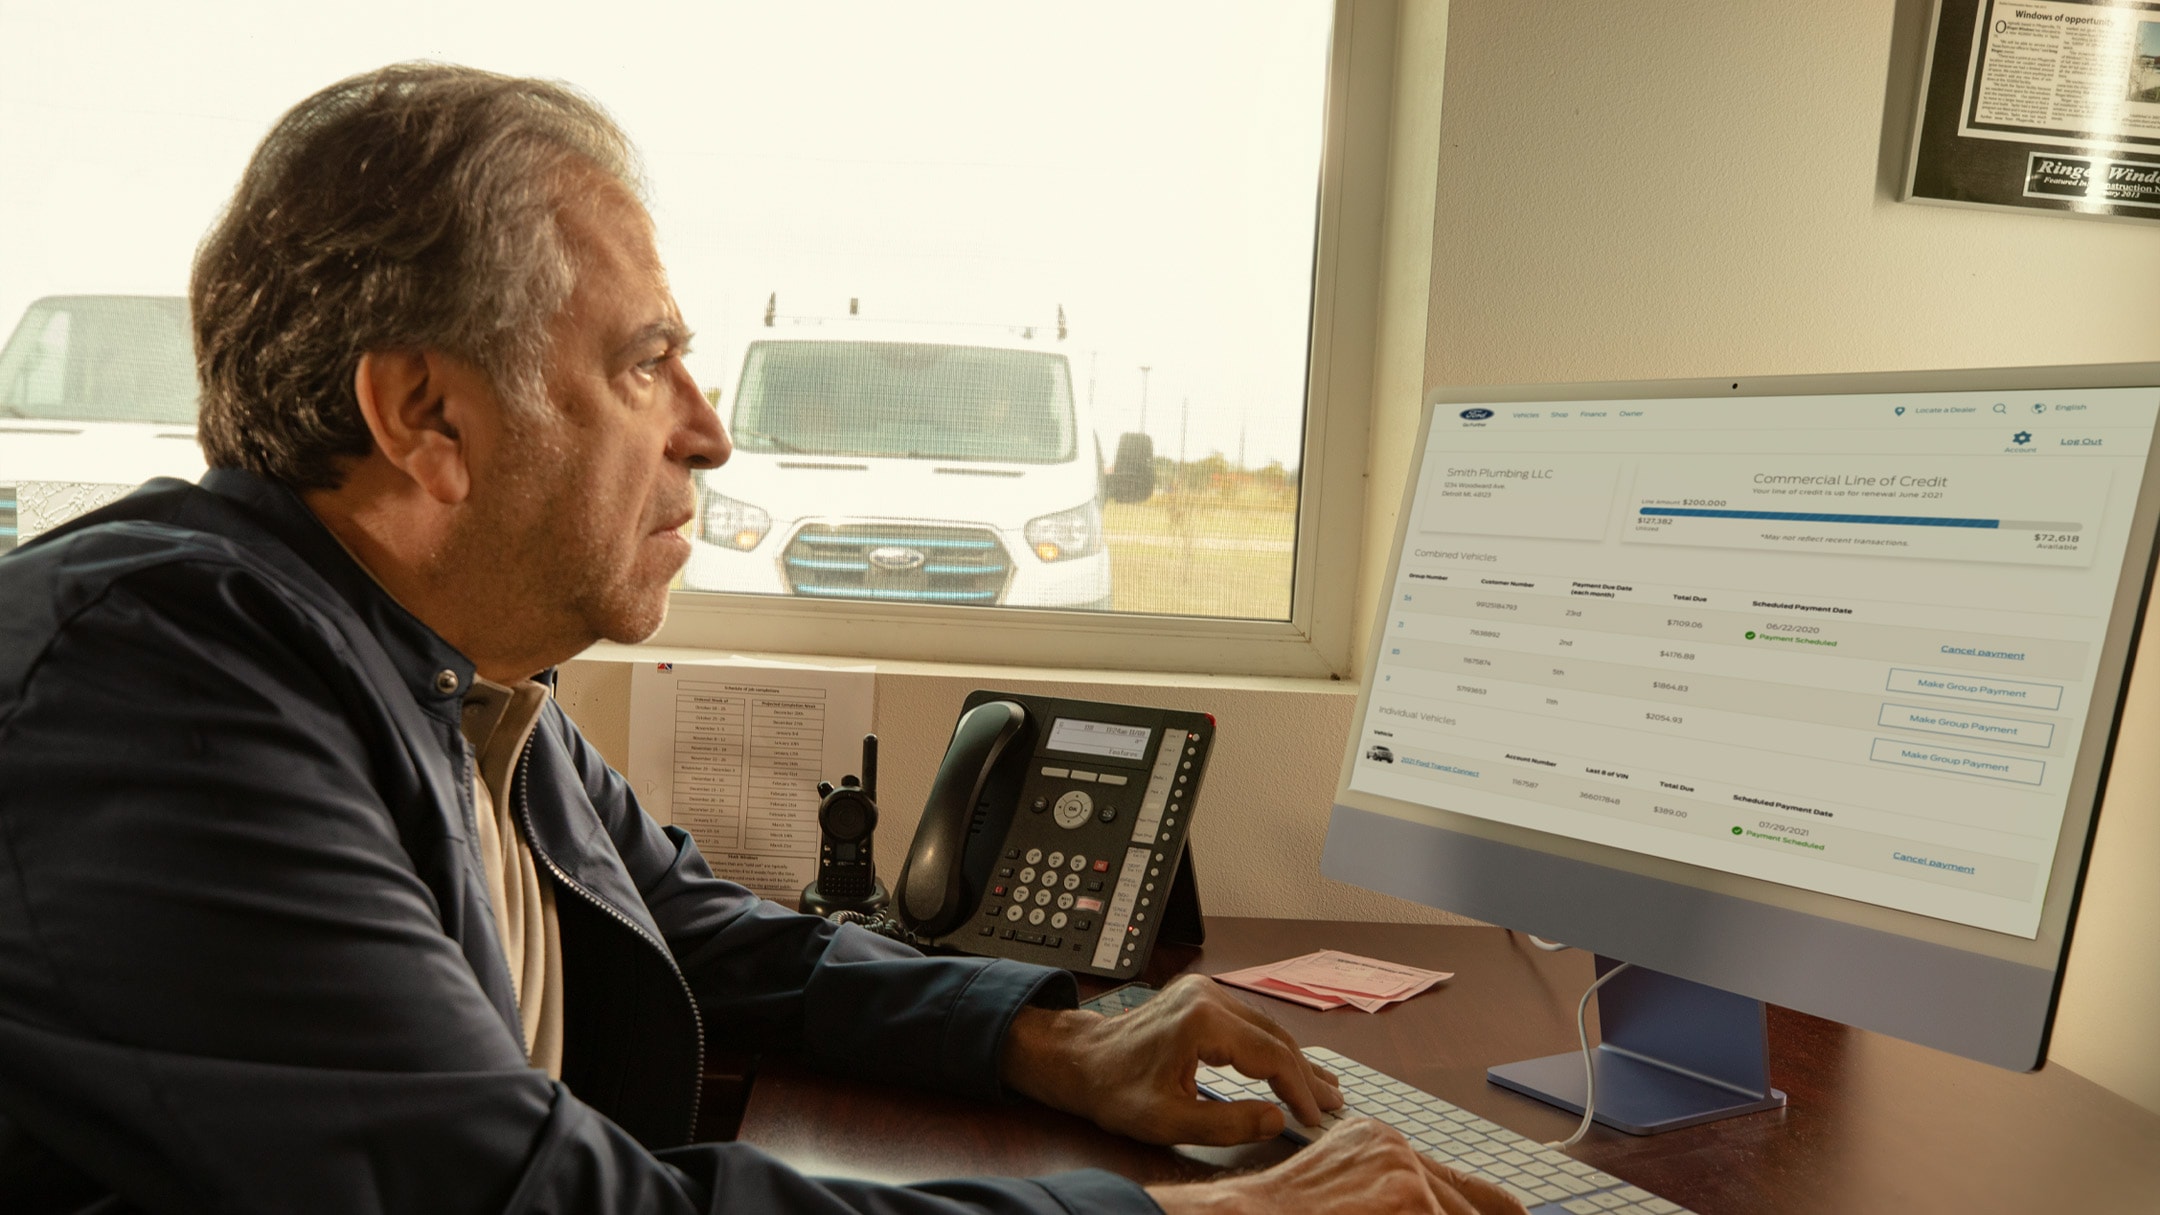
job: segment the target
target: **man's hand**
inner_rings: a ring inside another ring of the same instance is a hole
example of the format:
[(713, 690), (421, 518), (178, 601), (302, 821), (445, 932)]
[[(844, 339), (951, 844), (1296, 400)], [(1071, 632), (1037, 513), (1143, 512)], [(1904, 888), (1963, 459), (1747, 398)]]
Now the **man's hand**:
[(1198, 1063), (1232, 1067), (1248, 1076), (1268, 1080), (1277, 1096), (1307, 1125), (1318, 1124), (1323, 1111), (1343, 1104), (1334, 1076), (1306, 1061), (1288, 1032), (1205, 977), (1188, 976), (1175, 981), (1139, 1008), (1108, 1018), (1090, 1012), (1023, 1009), (1014, 1020), (1001, 1057), (1001, 1079), (1007, 1088), (1142, 1141), (1225, 1146), (1268, 1139), (1282, 1132), (1284, 1115), (1274, 1105), (1261, 1101), (1216, 1102), (1199, 1097), (1194, 1074)]
[(1261, 1172), (1202, 1183), (1150, 1188), (1150, 1194), (1168, 1215), (1330, 1215), (1338, 1212), (1359, 1215), (1435, 1215), (1523, 1215), (1523, 1205), (1491, 1182), (1466, 1176), (1417, 1154), (1399, 1132), (1369, 1119), (1348, 1119), (1285, 1162)]

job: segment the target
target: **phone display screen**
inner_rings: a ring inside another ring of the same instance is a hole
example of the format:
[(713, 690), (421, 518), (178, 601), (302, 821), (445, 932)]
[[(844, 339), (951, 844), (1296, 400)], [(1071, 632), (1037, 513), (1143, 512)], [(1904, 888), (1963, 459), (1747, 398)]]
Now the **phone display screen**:
[(1149, 727), (1060, 718), (1054, 721), (1047, 745), (1049, 749), (1071, 753), (1110, 757), (1135, 762), (1140, 761), (1145, 755), (1152, 733)]

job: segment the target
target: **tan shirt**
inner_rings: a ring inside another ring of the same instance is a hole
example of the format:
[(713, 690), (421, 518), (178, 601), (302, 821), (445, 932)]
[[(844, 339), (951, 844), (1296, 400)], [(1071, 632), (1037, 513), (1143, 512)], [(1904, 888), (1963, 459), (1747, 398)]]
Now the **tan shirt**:
[(528, 680), (508, 686), (476, 677), (463, 703), (461, 725), (475, 755), (474, 796), (478, 840), (500, 942), (511, 973), (530, 1064), (559, 1080), (561, 1072), (564, 1020), (562, 956), (553, 884), (540, 876), (536, 860), (517, 823), (512, 788), (521, 755), (550, 693), (544, 685)]

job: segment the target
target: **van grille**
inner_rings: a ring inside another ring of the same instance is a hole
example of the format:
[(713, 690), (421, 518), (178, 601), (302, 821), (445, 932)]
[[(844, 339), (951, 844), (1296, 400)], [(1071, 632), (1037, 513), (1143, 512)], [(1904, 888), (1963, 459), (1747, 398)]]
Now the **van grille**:
[(917, 602), (992, 604), (1001, 600), (1013, 568), (1006, 550), (993, 531), (981, 528), (902, 525), (810, 525), (798, 532), (785, 551), (782, 563), (791, 591), (808, 596)]
[(18, 544), (18, 494), (15, 486), (0, 486), (0, 551), (8, 551)]

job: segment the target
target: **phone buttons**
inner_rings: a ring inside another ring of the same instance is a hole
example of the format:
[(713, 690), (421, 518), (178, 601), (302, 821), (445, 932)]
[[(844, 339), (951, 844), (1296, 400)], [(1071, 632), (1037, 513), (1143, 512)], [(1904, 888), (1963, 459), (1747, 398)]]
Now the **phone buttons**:
[(1007, 908), (1005, 914), (1005, 919), (1011, 922), (1017, 922), (1024, 916), (1024, 911), (1019, 905), (1015, 904)]
[(1019, 884), (1024, 885), (1033, 883), (1036, 878), (1036, 869), (1031, 865), (1021, 870), (1018, 879)]
[(1123, 775), (1106, 773), (1097, 774), (1097, 780), (1100, 784), (1115, 786), (1123, 786), (1127, 784), (1129, 778)]
[(994, 935), (995, 929), (990, 926), (985, 926), (980, 929), (980, 935), (988, 937)]
[(1027, 912), (1027, 921), (1030, 925), (1038, 926), (1044, 923), (1048, 913), (1039, 907)]
[(1062, 930), (1067, 926), (1069, 918), (1065, 911), (1060, 911), (1051, 915), (1049, 921), (1051, 928)]
[(1041, 773), (1044, 777), (1057, 778), (1066, 778), (1069, 774), (1069, 769), (1062, 767), (1046, 767), (1041, 768)]
[(1098, 820), (1105, 824), (1113, 823), (1117, 817), (1117, 811), (1114, 806), (1104, 805), (1098, 812)]
[(1069, 910), (1074, 906), (1076, 899), (1075, 895), (1068, 893), (1058, 895), (1057, 904), (1061, 910)]
[(1083, 870), (1088, 864), (1087, 858), (1080, 854), (1076, 853), (1070, 858), (1069, 867), (1072, 872), (1077, 873)]
[[(1036, 813), (1040, 813), (1044, 811), (1048, 808), (1049, 804), (1048, 798), (1044, 796), (1038, 796), (1033, 801), (1031, 805), (1031, 810)], [(1016, 855), (1016, 853), (1010, 853), (1007, 855)]]
[(1110, 861), (1106, 860), (1095, 860), (1091, 867), (1093, 872), (1100, 873), (1108, 873), (1110, 866)]
[(1080, 876), (1076, 873), (1071, 873), (1066, 875), (1062, 883), (1063, 889), (1067, 891), (1073, 891), (1078, 889), (1081, 881)]
[(1043, 851), (1039, 848), (1030, 848), (1025, 855), (1026, 864), (1033, 865), (1040, 863), (1043, 858)]
[(1053, 897), (1053, 892), (1047, 887), (1036, 892), (1033, 900), (1038, 907), (1047, 906)]
[[(1094, 807), (1092, 799), (1084, 791), (1074, 790), (1066, 793), (1057, 800), (1053, 811), (1056, 823), (1062, 828), (1073, 829), (1083, 825), (1093, 815)], [(1029, 860), (1033, 862), (1040, 859), (1039, 850), (1031, 850)]]
[(1061, 868), (1065, 862), (1065, 854), (1059, 851), (1053, 851), (1047, 855), (1045, 864), (1047, 868), (1053, 870)]

